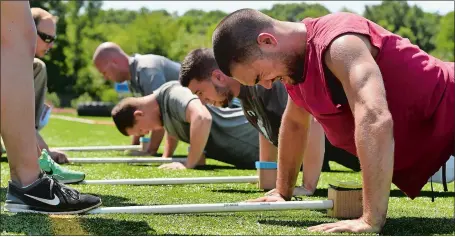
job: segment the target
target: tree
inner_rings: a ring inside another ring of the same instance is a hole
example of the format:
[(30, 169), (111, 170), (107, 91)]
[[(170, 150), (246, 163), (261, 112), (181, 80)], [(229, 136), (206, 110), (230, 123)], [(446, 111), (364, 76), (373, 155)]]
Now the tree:
[(454, 62), (454, 44), (455, 40), (454, 35), (454, 11), (447, 14), (441, 18), (439, 25), (440, 25), (438, 34), (436, 35), (435, 40), (436, 48), (433, 54), (443, 60)]
[(433, 37), (439, 29), (439, 17), (437, 14), (425, 13), (420, 7), (416, 6), (410, 7), (406, 1), (385, 1), (378, 5), (365, 7), (364, 17), (375, 22), (391, 32), (398, 34), (404, 37), (409, 38), (411, 42), (418, 45), (422, 49), (427, 52), (429, 52), (435, 49), (434, 41)]

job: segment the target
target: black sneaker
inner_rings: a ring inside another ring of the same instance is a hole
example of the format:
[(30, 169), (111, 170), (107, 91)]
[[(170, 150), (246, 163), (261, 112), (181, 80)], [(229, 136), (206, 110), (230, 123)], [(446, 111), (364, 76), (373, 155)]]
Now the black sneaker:
[(50, 214), (74, 214), (86, 212), (99, 206), (102, 204), (101, 199), (95, 196), (79, 193), (78, 191), (58, 182), (58, 180), (43, 173), (41, 173), (37, 181), (25, 187), (21, 187), (15, 181), (9, 181), (5, 205), (5, 209), (11, 212), (28, 212)]

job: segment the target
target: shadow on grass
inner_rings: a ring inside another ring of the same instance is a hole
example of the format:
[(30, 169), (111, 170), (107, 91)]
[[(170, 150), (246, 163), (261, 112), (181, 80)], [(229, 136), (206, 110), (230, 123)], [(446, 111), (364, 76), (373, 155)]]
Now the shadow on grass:
[[(187, 158), (188, 155), (172, 155), (172, 158)], [(160, 157), (164, 154), (160, 153), (157, 153), (153, 156), (158, 157)]]
[[(388, 219), (385, 226), (380, 234), (388, 236), (393, 235), (403, 236), (404, 235), (416, 235), (420, 236), (437, 235), (453, 235), (455, 232), (454, 228), (455, 224), (455, 220), (450, 218), (430, 218), (408, 217), (401, 218)], [(291, 220), (287, 221), (283, 220), (260, 220), (257, 222), (261, 224), (293, 227), (297, 227), (306, 228), (317, 225), (327, 223), (332, 223), (329, 221), (295, 221)]]
[(114, 207), (127, 206), (137, 206), (140, 204), (128, 202), (130, 199), (124, 197), (111, 195), (106, 195), (91, 193), (86, 193), (88, 194), (100, 197), (102, 201), (102, 207), (109, 207), (116, 206)]
[[(430, 198), (434, 196), (435, 197), (455, 197), (455, 192), (442, 192), (434, 191), (436, 192), (426, 191), (421, 191), (418, 197), (428, 197)], [(390, 197), (408, 197), (400, 190), (391, 190), (390, 195)]]
[(6, 197), (7, 189), (6, 187), (0, 187), (0, 202), (4, 202), (6, 201)]
[(322, 224), (324, 224), (322, 222), (312, 221), (299, 221), (291, 220), (287, 221), (283, 220), (276, 220), (266, 219), (264, 220), (258, 220), (259, 225), (260, 224), (271, 225), (281, 226), (292, 227), (298, 227), (307, 228), (311, 226)]
[[(89, 215), (81, 215), (74, 218), (68, 218), (57, 216), (50, 216), (42, 214), (21, 213), (13, 214), (15, 213), (7, 214), (2, 212), (0, 215), (1, 223), (0, 233), (38, 236), (65, 235), (114, 235), (118, 236), (141, 235), (157, 235), (155, 230), (151, 228), (145, 221), (140, 221), (118, 220), (106, 218), (94, 217), (94, 218)], [(127, 198), (109, 195), (91, 194), (101, 197), (104, 206), (134, 206), (139, 204), (133, 203), (129, 203)], [(6, 188), (0, 188), (1, 201), (5, 202)], [(78, 228), (78, 225), (83, 228)]]
[(414, 217), (402, 217), (400, 218), (393, 218), (387, 219), (386, 225), (385, 225), (381, 234), (384, 235), (414, 235), (424, 236), (433, 235), (455, 235), (455, 220), (452, 218), (436, 218)]
[(104, 236), (109, 235), (120, 236), (157, 235), (155, 230), (150, 227), (147, 222), (143, 221), (118, 220), (107, 218), (95, 217), (91, 217), (80, 215), (69, 216), (67, 215), (62, 216), (58, 215), (50, 216), (42, 214), (20, 213), (9, 215), (3, 213), (0, 214), (1, 220), (1, 226), (0, 233), (12, 235), (46, 236), (59, 235), (87, 235)]
[(19, 213), (15, 214), (13, 213), (7, 214), (2, 211), (0, 215), (1, 222), (1, 226), (0, 233), (4, 234), (23, 235), (41, 236), (45, 235), (47, 236), (54, 235), (51, 224), (49, 216), (42, 214)]
[(162, 234), (162, 236), (201, 236), (197, 234), (194, 235), (188, 234), (179, 234), (169, 233), (165, 233), (167, 234)]
[(223, 193), (239, 193), (243, 194), (260, 193), (266, 193), (262, 190), (245, 190), (229, 189), (213, 189), (209, 191)]
[(327, 173), (358, 173), (358, 171), (348, 170), (330, 170), (326, 171), (322, 170), (322, 172)]
[(203, 170), (207, 171), (207, 170), (211, 171), (216, 170), (240, 170), (235, 167), (231, 166), (214, 165), (204, 165), (202, 166), (198, 166), (194, 168), (197, 170)]
[(0, 162), (8, 162), (8, 160), (5, 154), (3, 154), (0, 158)]
[(96, 218), (84, 218), (80, 219), (80, 223), (83, 228), (91, 235), (102, 236), (110, 235), (121, 236), (138, 236), (157, 235), (155, 230), (149, 226), (147, 222), (143, 221), (120, 220), (104, 218), (94, 217)]

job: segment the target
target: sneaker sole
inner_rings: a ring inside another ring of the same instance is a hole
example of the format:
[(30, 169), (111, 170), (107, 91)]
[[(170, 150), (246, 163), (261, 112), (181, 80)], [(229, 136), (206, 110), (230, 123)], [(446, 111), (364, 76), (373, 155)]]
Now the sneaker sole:
[(100, 203), (90, 207), (80, 210), (69, 211), (61, 212), (52, 212), (40, 211), (29, 209), (34, 207), (22, 204), (5, 204), (4, 209), (7, 211), (14, 213), (33, 213), (48, 214), (59, 215), (78, 214), (83, 213), (89, 211), (98, 207), (102, 205), (102, 201)]
[(66, 184), (70, 184), (82, 182), (85, 178), (81, 179), (67, 180), (57, 180), (61, 183)]

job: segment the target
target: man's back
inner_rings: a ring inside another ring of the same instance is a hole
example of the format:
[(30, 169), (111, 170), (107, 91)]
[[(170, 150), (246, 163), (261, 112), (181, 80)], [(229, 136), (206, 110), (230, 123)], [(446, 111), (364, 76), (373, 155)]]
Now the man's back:
[[(259, 158), (259, 140), (258, 133), (254, 127), (248, 123), (241, 108), (219, 108), (211, 106), (206, 106), (212, 117), (212, 125), (208, 141), (206, 147), (208, 157), (238, 166), (253, 168), (254, 164)], [(181, 86), (179, 82), (172, 81), (165, 84), (155, 91), (162, 116), (163, 125), (168, 133), (187, 143), (190, 143), (190, 123), (186, 122), (185, 116), (186, 108), (191, 101), (198, 98), (188, 88)]]
[(179, 77), (180, 64), (173, 61), (165, 57), (157, 55), (150, 54), (144, 55), (138, 54), (134, 54), (130, 59), (130, 72), (131, 76), (130, 87), (133, 91), (140, 94), (144, 96), (151, 94), (155, 90), (165, 83), (171, 81), (177, 81)]

